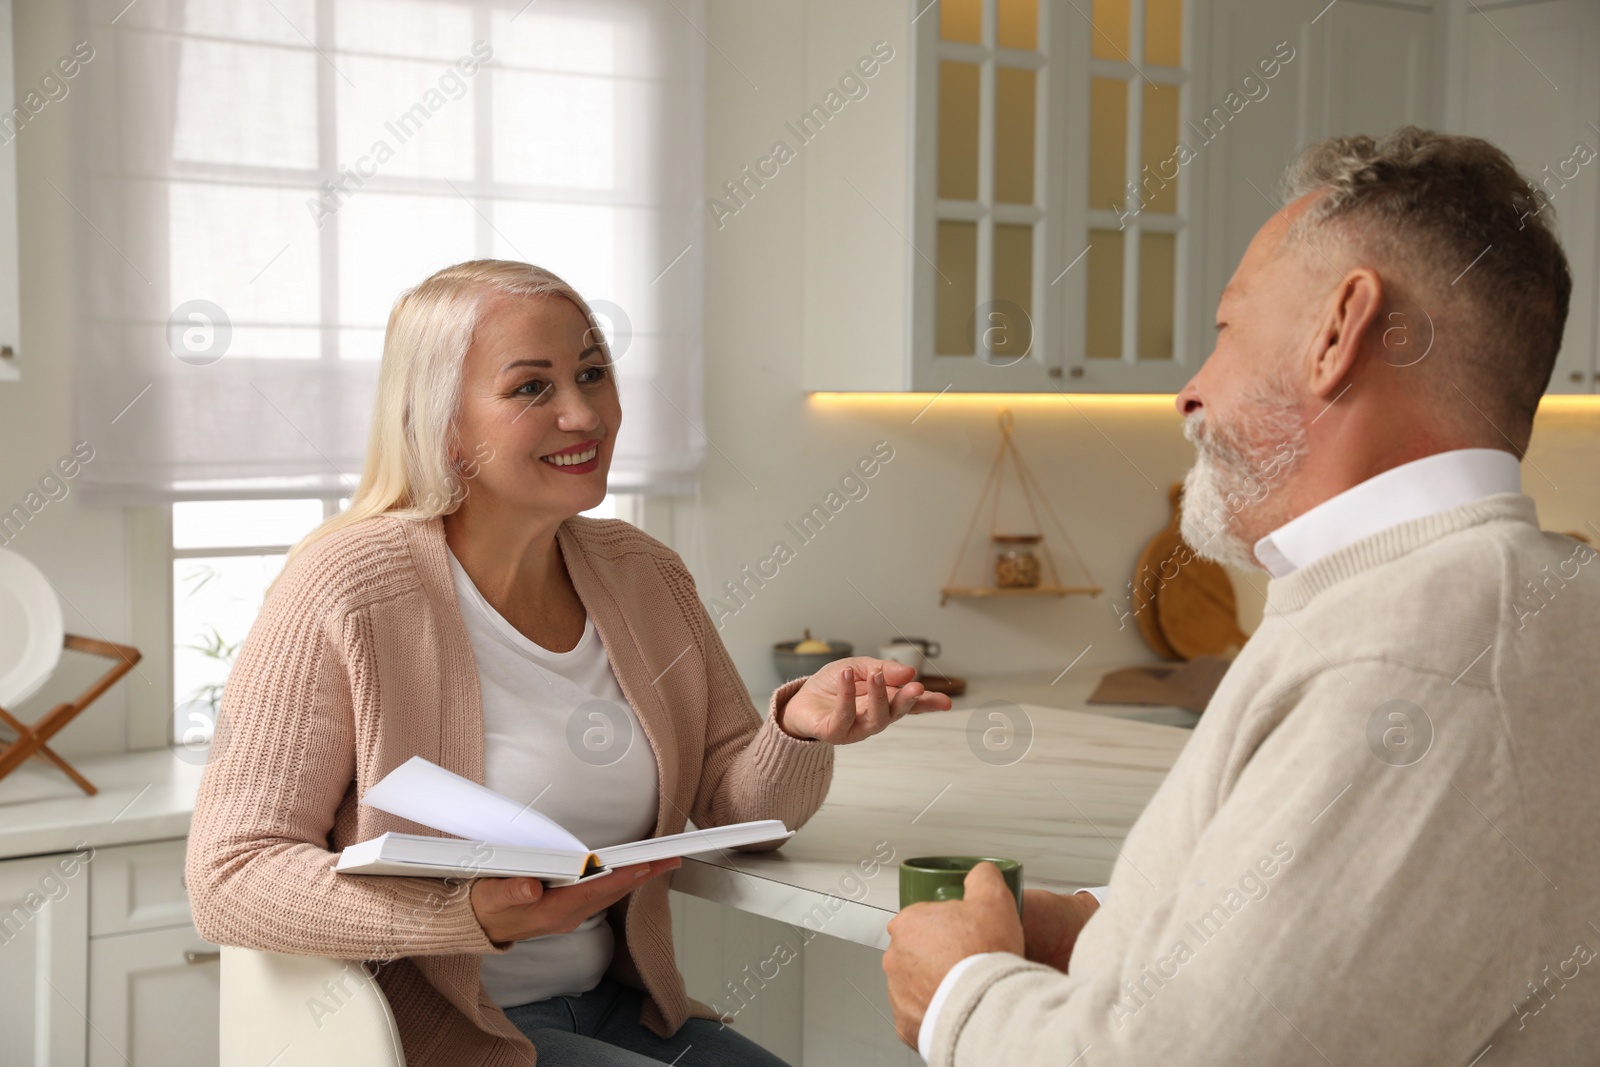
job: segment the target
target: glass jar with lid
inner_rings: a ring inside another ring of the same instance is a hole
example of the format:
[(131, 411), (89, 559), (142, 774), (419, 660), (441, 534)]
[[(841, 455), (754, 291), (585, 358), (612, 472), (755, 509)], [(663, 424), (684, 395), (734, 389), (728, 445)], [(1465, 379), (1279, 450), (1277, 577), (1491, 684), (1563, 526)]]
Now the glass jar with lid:
[(1043, 539), (1041, 534), (995, 534), (991, 537), (996, 549), (995, 569), (996, 585), (1001, 588), (1036, 588), (1041, 582), (1041, 564), (1033, 549)]

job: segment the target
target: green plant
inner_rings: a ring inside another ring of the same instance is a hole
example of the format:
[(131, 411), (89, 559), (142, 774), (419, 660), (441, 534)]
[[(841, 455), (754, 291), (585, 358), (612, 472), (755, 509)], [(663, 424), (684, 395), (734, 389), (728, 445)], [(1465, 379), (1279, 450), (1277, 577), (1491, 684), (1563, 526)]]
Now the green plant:
[[(195, 651), (207, 657), (231, 666), (240, 648), (241, 641), (227, 642), (213, 624), (208, 626), (209, 634), (201, 634), (198, 638), (199, 642), (180, 646)], [(224, 685), (219, 682), (198, 687), (188, 699), (192, 701), (202, 701), (210, 707), (214, 722), (217, 716)]]

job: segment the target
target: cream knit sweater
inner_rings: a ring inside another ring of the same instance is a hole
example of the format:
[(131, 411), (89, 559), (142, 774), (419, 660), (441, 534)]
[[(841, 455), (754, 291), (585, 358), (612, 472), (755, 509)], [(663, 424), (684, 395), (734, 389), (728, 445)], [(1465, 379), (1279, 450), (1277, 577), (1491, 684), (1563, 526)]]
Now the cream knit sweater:
[[(473, 914), (467, 881), (336, 875), (329, 867), (341, 847), (389, 831), (439, 833), (357, 802), (366, 789), (414, 754), (482, 783), (485, 736), (477, 672), (452, 582), (441, 520), (407, 521), (383, 515), (338, 531), (299, 553), (270, 593), (232, 671), (223, 699), (221, 727), (199, 789), (188, 845), (186, 877), (197, 929), (214, 943), (354, 960), (384, 960), (377, 977), (391, 1003), (410, 1067), (533, 1065), (535, 1049), (489, 998), (479, 979), (482, 955), (509, 951), (512, 942), (490, 942)], [(577, 517), (559, 527), (557, 543), (657, 762), (661, 795), (656, 835), (750, 819), (777, 818), (796, 829), (821, 805), (831, 778), (833, 753), (825, 743), (795, 740), (757, 713), (677, 554), (626, 523)], [(648, 994), (642, 1022), (659, 1035), (674, 1032), (690, 1014), (714, 1018), (717, 1012), (688, 1000), (674, 962), (666, 880), (654, 878), (611, 911), (618, 943), (612, 974)], [(799, 686), (794, 681), (773, 694), (775, 709)]]
[(935, 1025), (932, 1065), (1290, 1065), (1571, 1065), (1600, 1063), (1600, 772), (1600, 563), (1587, 545), (1539, 530), (1532, 500), (1520, 494), (1500, 494), (1368, 537), (1269, 584), (1266, 619), (1230, 670), (1173, 770), (1133, 828), (1113, 872), (1107, 902), (1083, 929), (1067, 975), (1005, 953), (979, 956), (955, 983)]

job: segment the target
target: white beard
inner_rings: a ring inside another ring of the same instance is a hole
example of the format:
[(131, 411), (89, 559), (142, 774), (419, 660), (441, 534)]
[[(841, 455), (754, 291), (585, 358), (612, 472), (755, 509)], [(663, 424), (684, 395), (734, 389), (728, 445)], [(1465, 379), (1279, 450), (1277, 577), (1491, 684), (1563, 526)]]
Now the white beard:
[(1270, 521), (1272, 513), (1281, 513), (1281, 507), (1262, 507), (1280, 480), (1298, 465), (1306, 452), (1306, 429), (1292, 401), (1282, 393), (1251, 398), (1246, 418), (1253, 432), (1247, 434), (1222, 425), (1207, 425), (1203, 410), (1185, 418), (1184, 435), (1197, 449), (1196, 463), (1185, 477), (1180, 528), (1183, 538), (1202, 558), (1243, 570), (1261, 568), (1253, 552), (1254, 541), (1282, 524)]

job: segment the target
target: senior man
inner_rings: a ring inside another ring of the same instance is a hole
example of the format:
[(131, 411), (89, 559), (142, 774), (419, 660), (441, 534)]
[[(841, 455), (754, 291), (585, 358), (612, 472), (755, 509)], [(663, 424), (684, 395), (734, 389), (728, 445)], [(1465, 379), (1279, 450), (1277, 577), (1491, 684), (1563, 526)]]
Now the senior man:
[(1382, 139), (1343, 137), (1309, 147), (1286, 173), (1287, 205), (1259, 230), (1220, 299), (1215, 352), (1176, 399), (1198, 459), (1186, 482), (1183, 534), (1205, 556), (1270, 572), (1265, 619), (1225, 677), (1188, 745), (1126, 840), (1104, 900), (1030, 891), (1021, 920), (992, 864), (971, 872), (964, 901), (914, 905), (895, 918), (884, 963), (899, 1034), (936, 1067), (1041, 1064), (1567, 1065), (1600, 1058), (1600, 772), (1600, 567), (1587, 544), (1540, 530), (1532, 500), (1520, 492), (1519, 462), (1560, 345), (1572, 283), (1546, 198), (1490, 143), (1405, 127)]

